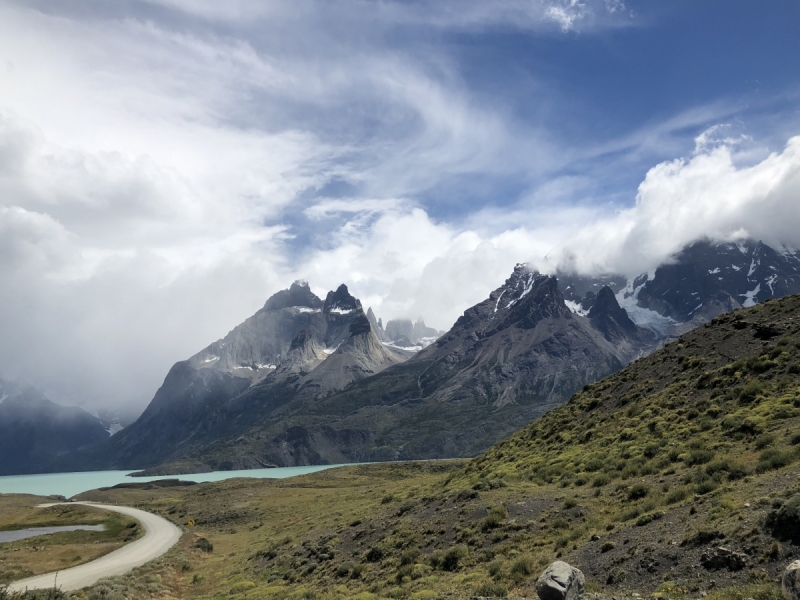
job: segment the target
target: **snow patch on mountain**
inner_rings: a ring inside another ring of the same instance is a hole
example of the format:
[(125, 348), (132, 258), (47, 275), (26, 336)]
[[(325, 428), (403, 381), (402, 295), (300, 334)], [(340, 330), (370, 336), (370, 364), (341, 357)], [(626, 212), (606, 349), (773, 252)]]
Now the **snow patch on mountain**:
[[(618, 292), (616, 296), (619, 305), (626, 310), (630, 318), (637, 326), (651, 330), (660, 336), (664, 336), (666, 333), (677, 325), (677, 321), (669, 317), (664, 316), (653, 310), (638, 306), (638, 295), (650, 278), (648, 273), (646, 278), (641, 276), (634, 280), (629, 280), (627, 286)], [(634, 288), (634, 281), (642, 281), (639, 285)]]
[(497, 313), (499, 306), (500, 301), (507, 290), (503, 290), (498, 297), (495, 305), (494, 312), (495, 313)]
[(107, 426), (105, 430), (109, 433), (109, 437), (114, 435), (119, 432), (125, 428), (118, 422), (114, 422)]
[(762, 284), (758, 283), (755, 288), (742, 295), (746, 299), (743, 303), (743, 307), (749, 307), (754, 306), (757, 302), (756, 297), (760, 291)]
[(589, 311), (584, 309), (576, 302), (569, 300), (565, 300), (566, 306), (575, 314), (581, 316), (587, 316)]

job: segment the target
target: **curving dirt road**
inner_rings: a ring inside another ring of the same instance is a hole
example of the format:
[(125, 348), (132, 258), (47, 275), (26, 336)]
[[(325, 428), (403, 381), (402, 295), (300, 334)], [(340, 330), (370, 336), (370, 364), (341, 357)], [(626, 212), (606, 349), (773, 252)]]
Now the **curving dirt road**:
[[(113, 552), (88, 563), (57, 572), (57, 586), (64, 591), (76, 590), (90, 585), (102, 578), (123, 574), (164, 554), (180, 539), (182, 532), (178, 527), (161, 517), (151, 513), (130, 507), (109, 505), (88, 502), (70, 503), (71, 504), (82, 504), (125, 514), (139, 521), (145, 530), (143, 537)], [(30, 589), (53, 588), (56, 581), (56, 573), (49, 573), (10, 583), (9, 589), (15, 591)], [(55, 504), (45, 504), (40, 507), (52, 506)]]

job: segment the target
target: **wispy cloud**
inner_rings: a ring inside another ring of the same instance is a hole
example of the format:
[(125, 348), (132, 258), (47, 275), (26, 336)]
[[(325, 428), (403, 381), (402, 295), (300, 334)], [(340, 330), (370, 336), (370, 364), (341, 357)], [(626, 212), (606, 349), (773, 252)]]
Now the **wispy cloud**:
[[(733, 122), (743, 113), (741, 100), (697, 101), (611, 131), (574, 107), (569, 115), (559, 109), (569, 94), (534, 67), (562, 44), (640, 24), (620, 0), (452, 0), (405, 2), (300, 0), (292, 3), (159, 0), (93, 5), (37, 0), (0, 3), (0, 287), (9, 291), (0, 318), (0, 372), (21, 375), (50, 387), (56, 398), (88, 403), (149, 399), (169, 366), (222, 335), (261, 306), (268, 295), (302, 276), (321, 294), (343, 282), (384, 317), (422, 316), (441, 329), (500, 282), (520, 259), (592, 270), (645, 268), (675, 245), (654, 234), (660, 219), (687, 219), (686, 236), (706, 229), (729, 237), (743, 219), (754, 236), (774, 231), (755, 206), (782, 216), (785, 233), (795, 223), (785, 207), (794, 189), (795, 140), (774, 155), (754, 144), (733, 144), (742, 131), (696, 137), (713, 124)], [(728, 196), (726, 217), (714, 220), (714, 179)], [(791, 134), (784, 120), (770, 129), (782, 145)]]

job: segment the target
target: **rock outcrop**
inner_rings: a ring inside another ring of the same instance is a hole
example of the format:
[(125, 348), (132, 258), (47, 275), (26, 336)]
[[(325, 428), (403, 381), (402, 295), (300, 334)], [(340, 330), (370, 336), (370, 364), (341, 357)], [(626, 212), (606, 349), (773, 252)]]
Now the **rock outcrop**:
[(583, 573), (578, 569), (561, 560), (550, 564), (538, 579), (536, 583), (537, 594), (541, 600), (578, 600), (582, 598), (585, 585), (585, 579)]
[(800, 600), (800, 560), (796, 560), (787, 566), (782, 577), (782, 590), (785, 600)]

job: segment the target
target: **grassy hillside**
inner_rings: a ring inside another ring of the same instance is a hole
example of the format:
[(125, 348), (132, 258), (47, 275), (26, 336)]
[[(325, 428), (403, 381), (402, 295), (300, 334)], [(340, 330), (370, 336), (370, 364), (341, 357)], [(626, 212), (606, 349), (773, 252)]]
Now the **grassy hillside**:
[(784, 467), (800, 459), (800, 295), (722, 316), (612, 376), (586, 387), (565, 405), (536, 420), (471, 463), (466, 471), (471, 479), (492, 478), (528, 480), (540, 484), (604, 487), (607, 483), (634, 481), (637, 477), (681, 476), (686, 495), (705, 494), (725, 483)]
[[(585, 571), (589, 591), (619, 598), (633, 594), (668, 598), (696, 598), (702, 593), (715, 600), (777, 600), (781, 596), (775, 581), (787, 563), (800, 553), (800, 297), (791, 297), (723, 316), (582, 392), (479, 457), (470, 461), (370, 465), (338, 469), (288, 481), (233, 481), (161, 490), (116, 490), (87, 494), (89, 498), (136, 504), (154, 510), (184, 526), (190, 534), (164, 558), (132, 575), (98, 585), (85, 598), (163, 597), (312, 599), (381, 599), (470, 598), (477, 595), (533, 598), (535, 579), (548, 563), (560, 557)], [(211, 541), (213, 553), (196, 546), (200, 537)]]

